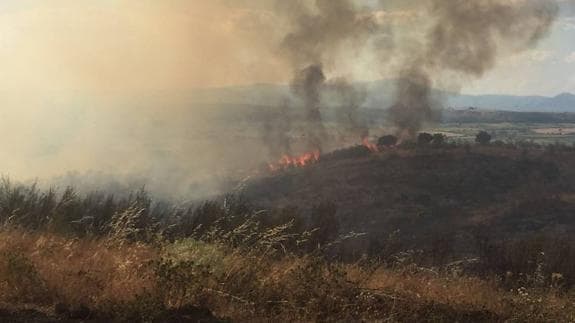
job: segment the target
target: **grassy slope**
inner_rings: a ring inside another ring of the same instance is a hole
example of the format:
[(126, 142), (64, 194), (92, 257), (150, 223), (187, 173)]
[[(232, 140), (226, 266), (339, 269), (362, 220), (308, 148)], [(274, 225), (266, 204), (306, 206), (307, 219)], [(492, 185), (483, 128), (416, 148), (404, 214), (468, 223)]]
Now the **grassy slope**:
[(53, 310), (56, 303), (65, 303), (77, 308), (81, 304), (86, 307), (86, 318), (137, 320), (198, 318), (215, 319), (212, 315), (231, 318), (235, 321), (266, 321), (272, 318), (284, 321), (352, 320), (429, 321), (501, 321), (508, 319), (527, 320), (542, 319), (564, 321), (575, 319), (575, 309), (570, 297), (553, 289), (504, 292), (493, 283), (473, 278), (446, 276), (414, 267), (395, 270), (385, 269), (373, 264), (347, 264), (327, 263), (312, 256), (275, 255), (266, 256), (259, 251), (236, 249), (217, 243), (208, 244), (190, 240), (152, 245), (122, 243), (110, 240), (72, 240), (48, 234), (32, 234), (14, 230), (5, 230), (0, 233), (0, 308), (0, 317), (7, 315), (58, 321), (70, 313), (56, 315)]

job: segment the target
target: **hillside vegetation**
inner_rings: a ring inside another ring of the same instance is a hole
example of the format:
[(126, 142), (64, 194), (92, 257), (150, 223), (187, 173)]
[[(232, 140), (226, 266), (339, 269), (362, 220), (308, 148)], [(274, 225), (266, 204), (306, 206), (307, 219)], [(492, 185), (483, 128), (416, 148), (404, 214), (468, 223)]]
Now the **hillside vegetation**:
[(573, 227), (572, 148), (566, 147), (459, 146), (451, 144), (428, 146), (407, 145), (375, 154), (358, 147), (337, 151), (308, 167), (283, 170), (244, 184), (240, 194), (192, 205), (177, 205), (155, 200), (143, 190), (119, 197), (103, 193), (79, 194), (72, 189), (43, 191), (4, 180), (0, 186), (0, 320), (50, 322), (92, 320), (141, 322), (300, 321), (362, 321), (421, 322), (574, 321), (575, 245), (570, 237)]
[(359, 147), (341, 151), (326, 156), (318, 163), (304, 169), (292, 169), (252, 181), (243, 193), (256, 204), (271, 207), (298, 207), (310, 213), (318, 201), (334, 203), (338, 211), (333, 213), (341, 227), (348, 231), (368, 233), (364, 240), (364, 249), (378, 253), (377, 244), (386, 244), (391, 234), (407, 249), (434, 248), (430, 241), (441, 240), (447, 246), (455, 246), (454, 257), (478, 253), (482, 239), (511, 240), (534, 234), (547, 234), (568, 239), (575, 229), (573, 190), (574, 177), (572, 166), (575, 161), (575, 154), (569, 146), (525, 147), (493, 145), (487, 146), (452, 146), (446, 147), (416, 147), (408, 149), (390, 149), (378, 154), (373, 154)]

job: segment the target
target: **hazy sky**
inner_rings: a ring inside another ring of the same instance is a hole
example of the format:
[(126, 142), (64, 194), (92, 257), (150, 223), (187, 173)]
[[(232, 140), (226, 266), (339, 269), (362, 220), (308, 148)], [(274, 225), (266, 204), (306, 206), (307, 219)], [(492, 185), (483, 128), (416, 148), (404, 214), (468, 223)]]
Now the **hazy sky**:
[(482, 79), (475, 82), (472, 87), (463, 91), (478, 93), (495, 93), (529, 95), (533, 94), (550, 95), (555, 95), (562, 92), (570, 92), (575, 93), (575, 0), (564, 0), (559, 2), (561, 6), (560, 17), (554, 26), (550, 35), (535, 48), (519, 55), (511, 57), (500, 63), (496, 69), (489, 73)]
[[(50, 177), (73, 171), (95, 171), (134, 173), (159, 178), (173, 187), (175, 182), (189, 177), (193, 179), (216, 176), (228, 167), (237, 167), (244, 161), (250, 163), (265, 161), (267, 157), (252, 133), (243, 132), (231, 146), (220, 125), (209, 121), (221, 117), (209, 115), (210, 111), (189, 104), (181, 95), (196, 87), (215, 87), (261, 83), (288, 83), (294, 72), (280, 51), (280, 42), (292, 26), (272, 0), (0, 0), (0, 173), (19, 178)], [(465, 83), (462, 92), (554, 95), (566, 91), (575, 92), (575, 0), (561, 0), (561, 14), (550, 35), (536, 47), (520, 54), (506, 57), (480, 80)], [(346, 76), (351, 80), (373, 80), (393, 77), (391, 69), (380, 65), (381, 61), (402, 61), (401, 55), (360, 49), (332, 57), (333, 61), (324, 67), (328, 77)], [(362, 10), (395, 27), (397, 38), (417, 36), (425, 13), (420, 0), (354, 0)], [(225, 123), (225, 129), (243, 126), (236, 120)], [(286, 4), (304, 0), (278, 0)], [(547, 0), (500, 0), (514, 2)], [(252, 146), (239, 144), (242, 140), (251, 142)]]
[[(4, 91), (28, 94), (43, 92), (117, 93), (128, 95), (145, 91), (184, 90), (194, 87), (206, 87), (267, 82), (285, 82), (290, 77), (284, 64), (275, 54), (284, 28), (271, 0), (1, 0), (0, 5), (0, 69), (2, 73), (0, 88)], [(524, 53), (507, 58), (483, 79), (470, 84), (464, 91), (478, 93), (538, 94), (551, 95), (566, 91), (575, 92), (575, 0), (558, 0), (561, 4), (561, 17), (553, 28), (552, 34), (536, 48)], [(418, 15), (418, 1), (383, 1), (384, 7), (376, 0), (356, 0), (364, 8), (381, 10), (391, 17), (408, 17)], [(366, 79), (385, 78), (385, 73), (374, 72), (371, 61), (363, 56), (355, 61), (348, 61), (341, 73), (354, 73), (356, 77)]]

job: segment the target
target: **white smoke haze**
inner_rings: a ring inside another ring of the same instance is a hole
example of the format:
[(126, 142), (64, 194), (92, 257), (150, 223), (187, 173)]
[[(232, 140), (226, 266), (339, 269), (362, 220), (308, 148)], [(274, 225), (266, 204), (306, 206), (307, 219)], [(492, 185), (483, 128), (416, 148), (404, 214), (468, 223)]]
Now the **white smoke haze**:
[[(530, 0), (429, 1), (321, 0), (280, 1), (184, 0), (161, 1), (139, 0), (89, 2), (69, 0), (9, 1), (1, 4), (0, 37), (0, 137), (0, 172), (19, 180), (41, 179), (46, 182), (71, 172), (78, 183), (85, 172), (94, 178), (141, 178), (149, 180), (131, 180), (134, 185), (146, 185), (166, 194), (193, 194), (203, 196), (229, 189), (227, 178), (232, 174), (239, 179), (271, 158), (306, 144), (289, 139), (302, 131), (312, 137), (322, 146), (335, 145), (322, 131), (322, 116), (333, 104), (343, 129), (365, 137), (365, 126), (357, 115), (366, 100), (356, 82), (400, 77), (406, 97), (396, 100), (410, 107), (398, 109), (396, 124), (414, 133), (422, 124), (435, 118), (435, 98), (427, 98), (426, 92), (432, 87), (459, 89), (497, 65), (501, 58), (532, 48), (546, 35), (557, 14), (555, 2)], [(291, 84), (291, 88), (275, 96), (250, 97), (245, 100), (267, 112), (268, 124), (254, 122), (247, 106), (210, 104), (222, 99), (219, 94), (212, 96), (196, 89), (257, 84), (255, 83)], [(324, 77), (315, 79), (313, 92), (297, 86), (298, 74), (314, 65)], [(309, 115), (317, 117), (308, 128), (288, 121), (307, 104)], [(421, 102), (409, 97), (412, 88), (419, 89)], [(267, 143), (262, 143), (261, 134), (270, 136)]]

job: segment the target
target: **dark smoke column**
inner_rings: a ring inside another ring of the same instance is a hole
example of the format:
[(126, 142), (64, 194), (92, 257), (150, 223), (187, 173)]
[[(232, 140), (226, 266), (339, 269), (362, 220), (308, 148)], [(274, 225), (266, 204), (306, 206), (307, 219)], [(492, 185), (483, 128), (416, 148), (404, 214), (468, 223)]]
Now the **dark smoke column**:
[(364, 87), (350, 84), (345, 78), (337, 78), (329, 81), (328, 88), (334, 98), (336, 106), (336, 119), (339, 125), (344, 127), (345, 134), (351, 135), (355, 138), (358, 138), (365, 142), (369, 140), (369, 129), (365, 121), (360, 118), (359, 110), (367, 98), (367, 93)]
[(321, 91), (326, 80), (321, 65), (311, 65), (298, 73), (295, 78), (292, 84), (292, 90), (298, 97), (302, 98), (305, 110), (305, 126), (306, 136), (308, 143), (308, 150), (313, 151), (322, 152), (322, 144), (326, 139), (327, 135), (323, 124), (321, 112)]
[(400, 138), (415, 138), (422, 125), (427, 121), (432, 121), (437, 119), (439, 114), (432, 105), (431, 90), (432, 86), (429, 77), (418, 68), (413, 67), (401, 72), (396, 85), (396, 102), (389, 110), (390, 119), (398, 129)]
[[(533, 47), (547, 34), (558, 13), (556, 1), (544, 0), (431, 0), (431, 17), (433, 24), (419, 50), (413, 53), (408, 53), (397, 81), (395, 103), (389, 110), (390, 119), (394, 123), (403, 139), (412, 139), (425, 122), (437, 121), (439, 115), (434, 104), (432, 88), (448, 74), (458, 80), (481, 77), (485, 72), (494, 67), (501, 55), (517, 53)], [(459, 88), (463, 86), (460, 81)]]
[[(279, 12), (286, 16), (292, 29), (284, 38), (282, 42), (280, 55), (290, 64), (294, 73), (291, 83), (292, 94), (303, 104), (305, 118), (303, 128), (308, 148), (312, 151), (321, 152), (327, 137), (326, 129), (323, 123), (321, 95), (322, 91), (326, 86), (325, 67), (333, 63), (333, 58), (344, 51), (345, 45), (356, 44), (358, 48), (367, 40), (376, 27), (373, 17), (358, 11), (350, 0), (315, 0), (310, 8), (303, 0), (277, 0)], [(346, 82), (342, 82), (339, 89), (345, 92), (351, 92), (344, 86), (351, 86)]]

